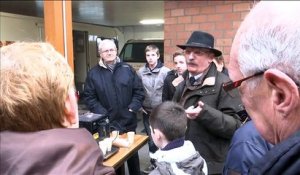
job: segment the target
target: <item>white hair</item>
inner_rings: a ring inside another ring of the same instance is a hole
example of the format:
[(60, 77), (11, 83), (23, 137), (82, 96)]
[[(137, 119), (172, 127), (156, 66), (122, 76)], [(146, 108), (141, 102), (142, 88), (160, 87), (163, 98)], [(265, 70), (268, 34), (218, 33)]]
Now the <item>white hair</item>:
[[(240, 35), (238, 48), (239, 52), (238, 57), (238, 62), (241, 71), (244, 77), (249, 76), (261, 71), (271, 68), (277, 69), (287, 74), (292, 79), (299, 84), (300, 80), (300, 6), (300, 2), (288, 2), (284, 1), (280, 2), (262, 1), (256, 5), (248, 15), (242, 24), (238, 32)], [(252, 87), (257, 83), (257, 81), (253, 81)]]
[(102, 49), (104, 46), (105, 45), (114, 45), (115, 49), (116, 47), (116, 46), (115, 42), (111, 39), (105, 39), (101, 41), (100, 42), (98, 46), (99, 51), (102, 51)]

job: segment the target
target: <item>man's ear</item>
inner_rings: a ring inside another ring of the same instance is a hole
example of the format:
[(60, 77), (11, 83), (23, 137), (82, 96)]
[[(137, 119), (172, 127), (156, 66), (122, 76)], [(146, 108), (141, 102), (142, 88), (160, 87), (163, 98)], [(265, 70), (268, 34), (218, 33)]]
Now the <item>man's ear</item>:
[(164, 135), (159, 129), (153, 129), (153, 131), (156, 135), (158, 140), (160, 140), (166, 137)]
[(213, 60), (215, 59), (215, 57), (214, 53), (209, 53), (208, 57), (211, 59), (208, 59), (209, 64), (210, 63), (214, 61)]
[(277, 111), (281, 114), (283, 114), (284, 117), (289, 115), (293, 108), (297, 105), (297, 101), (299, 100), (299, 93), (297, 85), (294, 82), (291, 78), (284, 73), (276, 69), (269, 69), (264, 73), (265, 79), (266, 79), (268, 84), (271, 89), (272, 93), (271, 93), (274, 106)]
[(64, 125), (67, 127), (73, 127), (73, 126), (78, 124), (77, 109), (77, 105), (73, 103), (77, 103), (76, 100), (75, 94), (73, 97), (71, 93), (72, 92), (69, 92), (66, 99), (65, 104), (65, 120)]

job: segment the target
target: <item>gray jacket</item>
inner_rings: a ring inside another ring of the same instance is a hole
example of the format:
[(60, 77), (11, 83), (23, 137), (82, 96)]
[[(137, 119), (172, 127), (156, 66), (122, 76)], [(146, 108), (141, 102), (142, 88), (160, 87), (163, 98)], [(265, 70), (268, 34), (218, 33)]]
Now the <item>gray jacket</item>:
[(145, 99), (143, 103), (143, 107), (145, 110), (150, 111), (161, 103), (162, 103), (162, 95), (164, 80), (170, 70), (170, 69), (166, 67), (160, 62), (159, 61), (157, 67), (152, 70), (151, 71), (147, 64), (138, 70), (138, 74), (141, 79), (143, 83), (145, 94)]
[(202, 175), (207, 174), (207, 166), (205, 161), (195, 149), (193, 145), (190, 141), (185, 141), (183, 146), (169, 150), (165, 151), (161, 150), (158, 150), (154, 155), (157, 161), (156, 163), (157, 167), (148, 175), (167, 175), (165, 174), (172, 175)]

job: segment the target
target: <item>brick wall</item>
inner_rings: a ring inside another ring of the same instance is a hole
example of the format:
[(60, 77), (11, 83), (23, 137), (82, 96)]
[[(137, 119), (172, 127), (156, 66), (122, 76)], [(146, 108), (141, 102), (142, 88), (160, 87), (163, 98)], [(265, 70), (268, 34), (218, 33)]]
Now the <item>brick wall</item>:
[(253, 6), (254, 0), (250, 1), (164, 1), (164, 17), (165, 21), (164, 28), (164, 36), (165, 40), (164, 47), (165, 66), (172, 67), (172, 55), (175, 51), (180, 50), (176, 45), (186, 43), (186, 42), (193, 31), (200, 30), (210, 33), (215, 37), (215, 47), (223, 52), (226, 64), (228, 63), (230, 50), (233, 39), (237, 29), (244, 18)]

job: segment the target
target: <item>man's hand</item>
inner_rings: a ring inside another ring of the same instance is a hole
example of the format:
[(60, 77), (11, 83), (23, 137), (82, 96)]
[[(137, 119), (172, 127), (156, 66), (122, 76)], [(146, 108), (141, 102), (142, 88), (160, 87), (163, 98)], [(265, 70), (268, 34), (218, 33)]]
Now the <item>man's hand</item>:
[(203, 108), (204, 104), (202, 101), (198, 101), (197, 106), (196, 104), (196, 108), (195, 106), (191, 106), (186, 109), (185, 111), (187, 115), (188, 118), (191, 119), (196, 119), (199, 115)]

